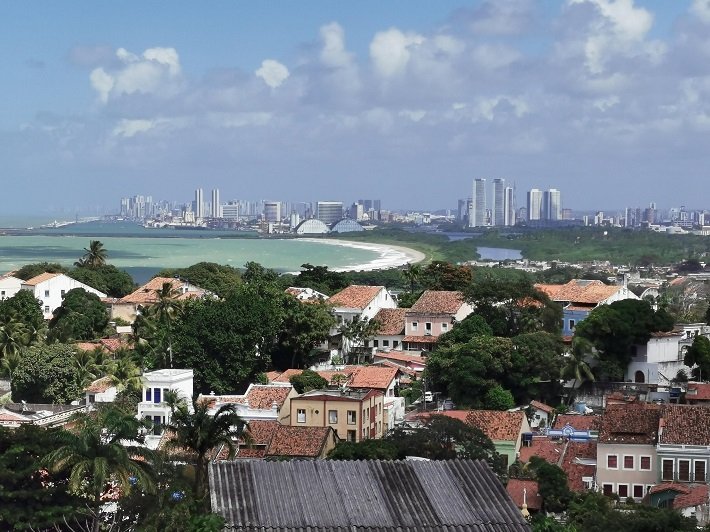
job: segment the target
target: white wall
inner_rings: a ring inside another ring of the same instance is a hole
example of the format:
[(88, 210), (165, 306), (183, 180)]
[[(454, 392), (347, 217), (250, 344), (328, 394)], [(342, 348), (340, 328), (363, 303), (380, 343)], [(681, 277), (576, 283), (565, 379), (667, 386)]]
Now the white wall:
[(21, 286), (24, 289), (28, 289), (32, 291), (36, 299), (42, 302), (41, 304), (44, 317), (47, 320), (51, 319), (54, 311), (62, 305), (64, 295), (71, 290), (77, 288), (81, 288), (104, 299), (107, 295), (91, 287), (73, 279), (63, 274), (60, 274), (34, 286), (26, 285)]
[(10, 298), (14, 296), (21, 288), (23, 282), (21, 279), (11, 276), (0, 277), (0, 300)]

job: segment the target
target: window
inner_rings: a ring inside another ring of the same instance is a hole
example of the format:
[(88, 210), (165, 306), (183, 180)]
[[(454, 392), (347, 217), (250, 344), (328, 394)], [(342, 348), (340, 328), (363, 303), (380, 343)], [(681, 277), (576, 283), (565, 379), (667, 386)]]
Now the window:
[(145, 401), (147, 402), (151, 402), (152, 398), (152, 389), (150, 388), (146, 388), (145, 395)]
[(678, 460), (678, 480), (683, 481), (690, 481), (690, 460)]
[(162, 433), (161, 422), (161, 416), (153, 416), (152, 420), (153, 428), (153, 435), (159, 435)]
[(640, 459), (640, 470), (646, 471), (650, 471), (651, 469), (651, 457), (649, 456), (641, 456)]
[(618, 459), (617, 455), (607, 455), (607, 468), (610, 469), (618, 469)]
[(574, 319), (570, 319), (569, 322), (569, 330), (574, 330), (576, 323)]
[(706, 482), (706, 461), (694, 461), (694, 482)]
[(4, 296), (3, 297), (6, 295), (6, 291), (5, 290), (1, 290), (3, 291), (0, 291), (0, 296)]
[(395, 348), (396, 349), (399, 345), (399, 341), (395, 340), (393, 342), (393, 348)]
[(47, 305), (48, 306), (44, 306), (44, 313), (49, 313), (50, 311), (50, 307)]
[(442, 323), (441, 326), (441, 330), (444, 332), (448, 331), (448, 323)]
[(306, 421), (306, 413), (305, 409), (297, 409), (297, 422), (300, 423), (305, 423)]
[(431, 333), (432, 329), (432, 323), (430, 322), (426, 322), (425, 325), (425, 331)]
[(375, 348), (379, 347), (379, 341), (377, 340), (373, 340), (373, 345)]
[(623, 459), (623, 469), (630, 470), (634, 469), (634, 456), (632, 455), (625, 455)]
[(414, 331), (418, 330), (418, 322), (412, 322), (411, 327)]
[(613, 493), (613, 485), (611, 484), (603, 484), (603, 494), (606, 496), (611, 496)]
[(633, 485), (633, 497), (637, 499), (639, 499), (643, 498), (644, 494), (644, 486), (642, 485)]
[(618, 484), (617, 491), (618, 494), (620, 498), (626, 498), (629, 496), (628, 485), (626, 484)]
[(662, 480), (667, 481), (672, 481), (673, 477), (674, 469), (673, 460), (667, 459), (662, 460)]
[(352, 425), (356, 424), (356, 411), (352, 410), (348, 410), (347, 413), (347, 424)]
[(382, 340), (382, 346), (385, 347), (389, 347), (390, 343), (390, 341), (388, 340)]
[(44, 293), (44, 297), (46, 298), (50, 297), (50, 292), (49, 290), (45, 290)]
[(157, 403), (161, 403), (161, 389), (159, 388), (155, 388), (153, 392), (153, 402), (157, 404)]
[(89, 397), (89, 403), (95, 403), (95, 394), (90, 394)]
[(355, 442), (356, 440), (356, 430), (348, 430), (347, 433), (347, 441), (351, 442)]
[(328, 413), (329, 424), (337, 424), (338, 420), (338, 414), (337, 410), (329, 410)]
[(61, 297), (64, 298), (66, 290), (65, 292), (65, 290), (61, 290), (60, 293)]

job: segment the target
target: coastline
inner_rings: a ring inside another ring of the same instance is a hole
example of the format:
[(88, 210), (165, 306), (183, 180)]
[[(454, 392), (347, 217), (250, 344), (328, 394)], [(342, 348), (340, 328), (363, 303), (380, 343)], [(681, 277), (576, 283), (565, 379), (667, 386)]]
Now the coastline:
[(402, 246), (335, 239), (327, 238), (298, 238), (299, 241), (313, 242), (378, 252), (379, 258), (366, 263), (354, 264), (336, 268), (332, 268), (333, 271), (343, 272), (348, 271), (368, 271), (390, 269), (406, 265), (420, 262), (426, 259), (426, 254), (414, 249)]

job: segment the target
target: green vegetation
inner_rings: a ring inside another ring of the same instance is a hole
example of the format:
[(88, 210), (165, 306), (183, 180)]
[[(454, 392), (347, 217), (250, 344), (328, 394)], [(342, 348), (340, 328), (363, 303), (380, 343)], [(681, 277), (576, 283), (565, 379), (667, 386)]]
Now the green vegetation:
[(64, 295), (62, 305), (54, 311), (53, 316), (49, 323), (48, 341), (56, 341), (67, 342), (100, 338), (104, 336), (108, 325), (108, 316), (105, 305), (97, 295), (87, 292), (82, 287), (71, 290)]
[(201, 262), (186, 268), (180, 268), (166, 269), (159, 272), (156, 276), (172, 278), (176, 277), (185, 280), (194, 285), (214, 293), (221, 297), (225, 297), (235, 289), (241, 282), (241, 275), (238, 269), (232, 267), (227, 265), (221, 265), (210, 262)]
[(322, 389), (328, 387), (328, 381), (316, 372), (308, 369), (306, 369), (300, 374), (290, 377), (289, 381), (299, 395), (308, 391)]
[(24, 400), (30, 403), (52, 403), (67, 404), (80, 397), (83, 393), (81, 378), (73, 362), (74, 350), (71, 346), (63, 344), (52, 344), (27, 348), (21, 352), (20, 362), (13, 374), (11, 384), (13, 401), (17, 402)]

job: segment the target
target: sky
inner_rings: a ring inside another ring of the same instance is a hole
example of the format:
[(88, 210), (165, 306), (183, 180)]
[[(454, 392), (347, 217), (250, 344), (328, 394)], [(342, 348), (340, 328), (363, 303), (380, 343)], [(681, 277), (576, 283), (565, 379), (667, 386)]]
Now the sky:
[(127, 0), (122, 2), (58, 1), (0, 2), (0, 214), (118, 210), (120, 197), (143, 194), (159, 199), (190, 201), (196, 187), (221, 189), (221, 200), (239, 199), (295, 201), (381, 199), (383, 208), (432, 210), (455, 207), (458, 198), (470, 197), (473, 178), (503, 178), (516, 185), (518, 205), (523, 205), (526, 189), (560, 188), (564, 207), (583, 210), (635, 207), (655, 202), (661, 207), (710, 208), (710, 0), (357, 0), (164, 2)]

